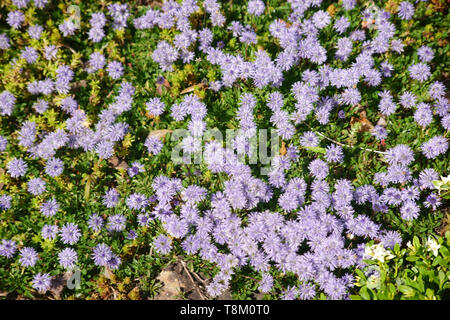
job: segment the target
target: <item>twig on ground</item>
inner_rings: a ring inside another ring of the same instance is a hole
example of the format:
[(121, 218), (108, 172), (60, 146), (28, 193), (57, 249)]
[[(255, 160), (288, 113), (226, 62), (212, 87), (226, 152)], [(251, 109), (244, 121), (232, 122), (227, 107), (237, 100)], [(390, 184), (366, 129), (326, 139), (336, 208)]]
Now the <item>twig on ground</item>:
[[(195, 288), (203, 300), (208, 300), (207, 297), (204, 296), (199, 288), (195, 282), (191, 275), (191, 273), (188, 269), (185, 262), (181, 259), (179, 260), (184, 269)], [(194, 272), (193, 274), (198, 277)], [(202, 281), (203, 283), (203, 280)]]

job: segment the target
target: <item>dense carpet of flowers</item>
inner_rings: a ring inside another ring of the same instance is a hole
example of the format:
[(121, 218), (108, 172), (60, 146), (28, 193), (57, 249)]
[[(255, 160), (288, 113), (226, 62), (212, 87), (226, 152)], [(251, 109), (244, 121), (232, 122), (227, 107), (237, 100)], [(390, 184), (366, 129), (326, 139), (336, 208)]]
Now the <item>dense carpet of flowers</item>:
[[(212, 299), (231, 289), (234, 298), (245, 298), (259, 292), (267, 299), (348, 299), (355, 285), (355, 268), (363, 268), (367, 257), (366, 242), (373, 241), (388, 249), (404, 245), (414, 235), (430, 237), (440, 224), (448, 204), (431, 182), (448, 174), (449, 103), (446, 94), (449, 48), (445, 25), (449, 23), (446, 1), (270, 0), (229, 1), (195, 0), (121, 3), (113, 1), (74, 1), (72, 6), (55, 0), (4, 0), (0, 6), (0, 291), (32, 297), (47, 295), (54, 277), (78, 268), (82, 275), (81, 289), (64, 291), (63, 297), (94, 298), (105, 297), (104, 280), (126, 292), (126, 285), (138, 288), (142, 294), (152, 296), (154, 279), (160, 269), (176, 259), (187, 260), (193, 271), (209, 276), (204, 291)], [(279, 137), (281, 148), (270, 155), (270, 163), (250, 162), (255, 152), (250, 141), (262, 129), (273, 129)], [(225, 134), (226, 129), (240, 129), (230, 144), (204, 136), (213, 127)], [(184, 154), (181, 162), (174, 161), (173, 152), (176, 148)], [(202, 162), (187, 161), (201, 150)], [(174, 138), (175, 129), (185, 129), (186, 136)]]

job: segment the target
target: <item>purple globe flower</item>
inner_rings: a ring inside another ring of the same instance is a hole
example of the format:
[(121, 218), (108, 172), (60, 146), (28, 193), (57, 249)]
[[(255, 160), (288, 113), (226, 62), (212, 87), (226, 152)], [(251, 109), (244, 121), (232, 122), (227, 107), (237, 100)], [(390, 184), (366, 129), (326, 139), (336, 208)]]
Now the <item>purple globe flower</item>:
[(106, 69), (110, 77), (114, 79), (118, 79), (123, 76), (124, 70), (122, 63), (117, 61), (113, 61), (109, 63), (108, 64), (107, 69)]
[(164, 112), (165, 108), (165, 104), (158, 98), (151, 98), (146, 104), (147, 111), (152, 115), (154, 116), (158, 116), (162, 114)]
[(117, 231), (115, 232), (121, 231), (125, 229), (126, 219), (126, 218), (124, 215), (120, 214), (115, 214), (117, 215), (109, 216), (108, 218), (107, 229), (111, 231)]
[(0, 49), (5, 50), (9, 49), (10, 47), (10, 40), (6, 34), (0, 34)]
[(36, 7), (40, 9), (44, 8), (47, 4), (48, 4), (49, 0), (33, 0), (35, 4)]
[(67, 269), (70, 269), (74, 267), (76, 262), (77, 262), (77, 254), (75, 250), (71, 248), (64, 248), (58, 255), (59, 264), (63, 267)]
[(171, 243), (172, 241), (167, 236), (163, 235), (159, 235), (154, 241), (154, 246), (157, 252), (161, 254), (166, 254), (170, 252), (171, 248)]
[(54, 225), (49, 225), (45, 224), (41, 231), (41, 236), (45, 239), (49, 240), (53, 240), (56, 239), (59, 230), (58, 226)]
[(14, 254), (16, 252), (17, 248), (16, 242), (12, 240), (9, 240), (3, 239), (0, 244), (0, 256), (5, 256), (3, 257), (11, 258)]
[(431, 75), (430, 67), (427, 65), (423, 63), (412, 64), (408, 69), (411, 78), (419, 81), (422, 82), (428, 79)]
[(0, 95), (0, 115), (4, 116), (7, 115), (11, 115), (12, 113), (13, 108), (16, 101), (16, 97), (11, 93), (9, 91), (5, 90)]
[(427, 208), (432, 208), (432, 210), (436, 210), (441, 204), (441, 198), (434, 193), (430, 193), (432, 194), (428, 195), (424, 204)]
[(434, 57), (434, 50), (427, 46), (421, 46), (418, 50), (417, 52), (420, 60), (423, 62), (430, 62)]
[(64, 169), (64, 163), (61, 159), (55, 158), (52, 158), (48, 159), (45, 167), (45, 171), (49, 176), (54, 177), (58, 176), (62, 174)]
[(92, 258), (93, 258), (95, 265), (99, 266), (103, 266), (107, 265), (109, 260), (111, 259), (113, 254), (111, 250), (107, 245), (102, 243), (93, 248)]
[(98, 52), (93, 52), (90, 56), (89, 61), (89, 65), (88, 72), (91, 73), (92, 73), (103, 68), (106, 63), (106, 59), (103, 54), (102, 54)]
[(372, 133), (372, 135), (376, 137), (378, 140), (382, 140), (387, 138), (388, 134), (386, 128), (382, 126), (378, 125), (377, 125), (373, 128)]
[(138, 162), (134, 162), (127, 170), (128, 174), (130, 177), (134, 177), (136, 175), (141, 172), (145, 172), (144, 165), (143, 165)]
[(311, 175), (319, 179), (324, 179), (328, 176), (329, 168), (325, 161), (318, 159), (314, 159), (316, 160), (311, 161), (308, 167), (310, 171)]
[(46, 191), (45, 187), (46, 183), (40, 178), (32, 178), (28, 183), (28, 192), (36, 196), (41, 194)]
[(150, 154), (156, 155), (162, 150), (163, 144), (157, 137), (148, 136), (144, 144)]
[(20, 11), (10, 11), (8, 14), (7, 19), (6, 19), (8, 24), (13, 28), (15, 29), (19, 29), (22, 23), (24, 22), (25, 18), (24, 14)]
[(41, 34), (43, 31), (43, 27), (39, 25), (29, 26), (28, 32), (29, 36), (33, 39), (39, 40), (40, 36), (41, 38)]
[(60, 206), (56, 200), (57, 199), (53, 198), (42, 203), (40, 210), (43, 215), (47, 217), (50, 217), (55, 215), (58, 211), (60, 207)]
[(273, 277), (269, 274), (263, 274), (259, 287), (260, 292), (265, 293), (269, 292), (272, 289), (273, 285)]
[(60, 234), (62, 242), (65, 244), (69, 244), (71, 245), (77, 242), (81, 236), (81, 234), (79, 229), (77, 225), (73, 223), (67, 223), (62, 227), (61, 228), (59, 234)]
[(10, 209), (11, 207), (11, 203), (12, 197), (8, 195), (4, 194), (2, 195), (0, 195), (0, 209), (5, 210)]
[(402, 19), (405, 20), (409, 20), (413, 17), (414, 13), (414, 5), (409, 2), (403, 1), (399, 4), (398, 12), (398, 16)]
[(119, 192), (115, 189), (111, 188), (113, 189), (109, 189), (103, 197), (103, 203), (107, 208), (111, 208), (115, 206), (118, 203), (120, 196)]
[(265, 7), (264, 2), (261, 0), (249, 0), (248, 2), (247, 9), (248, 13), (253, 15), (258, 16), (262, 15), (264, 13)]
[(13, 178), (24, 176), (26, 172), (28, 167), (25, 161), (21, 159), (13, 158), (14, 159), (10, 161), (7, 166), (8, 170), (8, 172), (11, 176)]
[(95, 213), (91, 215), (88, 221), (88, 227), (95, 232), (96, 232), (100, 231), (102, 227), (104, 222), (102, 217)]
[(23, 49), (21, 53), (21, 58), (25, 59), (29, 64), (31, 64), (35, 62), (39, 56), (37, 50), (31, 47), (28, 46)]
[(14, 6), (18, 7), (19, 9), (27, 7), (27, 6), (29, 2), (29, 0), (14, 0), (12, 1)]
[(416, 204), (416, 202), (412, 201), (406, 201), (402, 206), (400, 209), (400, 211), (402, 219), (407, 220), (411, 220), (416, 219), (419, 215), (420, 209)]
[(107, 265), (111, 270), (115, 270), (118, 269), (121, 263), (121, 260), (119, 256), (115, 254), (112, 254), (110, 258), (107, 263)]
[(34, 249), (30, 247), (25, 247), (20, 250), (20, 256), (19, 261), (22, 267), (33, 267), (36, 263), (38, 259), (38, 255), (35, 249)]
[(42, 114), (49, 108), (49, 104), (46, 100), (42, 99), (38, 99), (33, 105), (33, 107), (36, 111), (37, 113)]
[(344, 156), (342, 147), (338, 145), (332, 144), (326, 148), (326, 153), (325, 157), (328, 162), (341, 163), (343, 160)]
[(41, 293), (45, 293), (46, 291), (50, 289), (51, 285), (51, 276), (47, 273), (41, 274), (43, 273), (39, 273), (35, 275), (32, 281), (32, 287), (37, 290)]
[(47, 60), (51, 60), (56, 59), (57, 54), (58, 50), (58, 48), (57, 47), (53, 45), (49, 45), (44, 48), (44, 58)]

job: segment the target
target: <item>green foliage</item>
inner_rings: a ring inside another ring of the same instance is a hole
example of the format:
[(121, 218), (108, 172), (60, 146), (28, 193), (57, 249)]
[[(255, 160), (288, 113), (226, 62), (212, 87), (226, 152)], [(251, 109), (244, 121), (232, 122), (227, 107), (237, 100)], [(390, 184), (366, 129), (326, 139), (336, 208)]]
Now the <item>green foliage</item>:
[(356, 270), (356, 286), (358, 290), (357, 294), (350, 296), (355, 300), (446, 300), (450, 299), (450, 232), (447, 232), (445, 237), (440, 237), (436, 240), (430, 236), (427, 240), (420, 241), (418, 237), (414, 237), (412, 243), (408, 243), (406, 248), (401, 249), (397, 243), (393, 250), (387, 250), (391, 253), (392, 257), (382, 262), (378, 260), (365, 260), (368, 266), (361, 270)]

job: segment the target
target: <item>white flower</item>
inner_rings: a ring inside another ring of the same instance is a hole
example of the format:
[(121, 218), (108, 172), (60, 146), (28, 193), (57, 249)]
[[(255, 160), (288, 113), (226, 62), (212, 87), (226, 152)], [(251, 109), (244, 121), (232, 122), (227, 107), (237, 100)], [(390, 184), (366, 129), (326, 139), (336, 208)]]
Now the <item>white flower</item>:
[(429, 237), (426, 243), (426, 246), (430, 252), (431, 250), (436, 257), (438, 255), (438, 251), (440, 247), (440, 246), (436, 241), (436, 240)]
[(381, 262), (394, 258), (394, 254), (393, 256), (389, 251), (384, 248), (382, 244), (376, 244), (372, 246), (366, 246), (365, 251), (365, 255), (370, 256), (373, 260), (377, 260)]
[(412, 241), (408, 241), (406, 245), (407, 245), (407, 247), (411, 249), (414, 248), (414, 247), (411, 242)]

